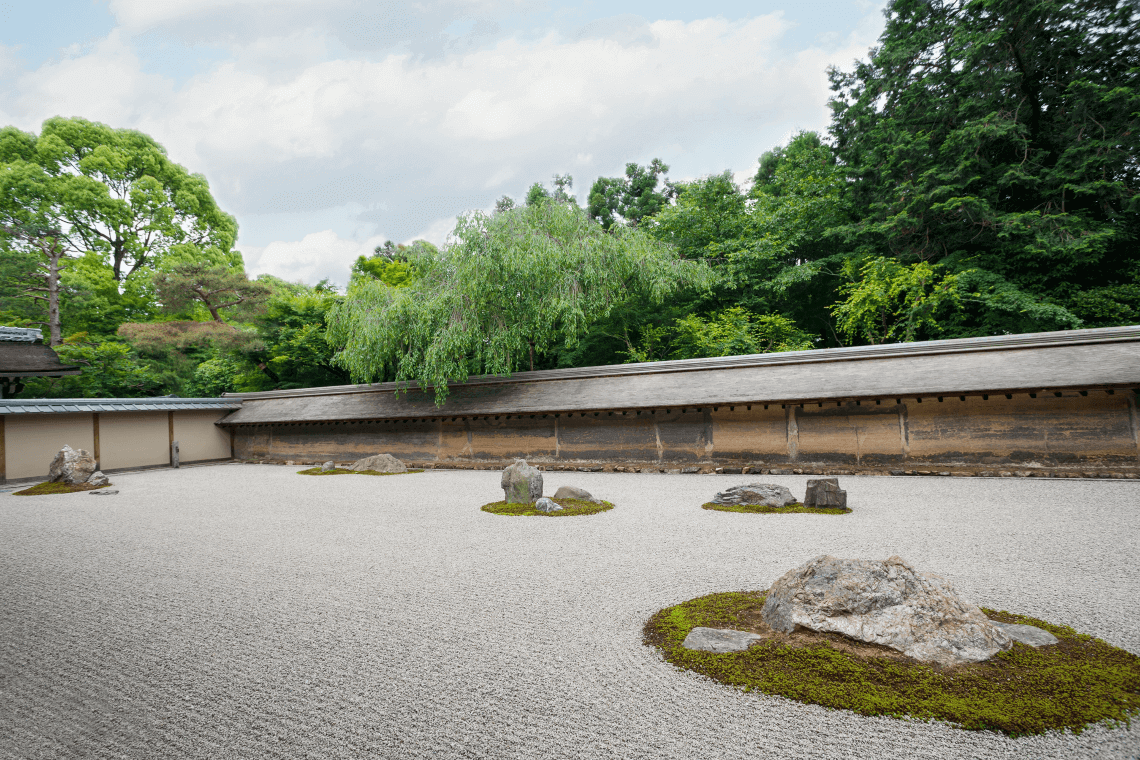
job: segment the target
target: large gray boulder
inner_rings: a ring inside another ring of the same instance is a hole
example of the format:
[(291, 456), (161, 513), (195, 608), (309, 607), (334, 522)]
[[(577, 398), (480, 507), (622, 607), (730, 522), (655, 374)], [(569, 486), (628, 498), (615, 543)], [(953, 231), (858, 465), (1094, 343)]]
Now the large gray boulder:
[(961, 598), (948, 580), (935, 574), (918, 572), (897, 555), (883, 561), (843, 559), (825, 554), (785, 574), (772, 585), (760, 615), (774, 630), (791, 633), (798, 625), (813, 631), (838, 633), (857, 640), (893, 648), (917, 660), (952, 666), (985, 660), (1012, 646), (1012, 637), (989, 620), (977, 606)]
[(501, 482), (501, 486), (505, 493), (505, 501), (510, 504), (533, 503), (542, 497), (543, 485), (543, 479), (540, 471), (529, 465), (523, 459), (519, 459), (503, 470)]
[(760, 635), (751, 632), (728, 629), (718, 629), (698, 626), (693, 628), (682, 643), (685, 648), (718, 653), (726, 653), (746, 650), (753, 642), (763, 639)]
[(565, 498), (589, 501), (596, 504), (602, 503), (600, 499), (593, 497), (591, 493), (583, 489), (572, 486), (561, 486), (555, 493), (553, 499), (560, 499)]
[(384, 453), (358, 460), (351, 465), (350, 469), (357, 471), (374, 471), (384, 473), (403, 473), (407, 471), (407, 468), (402, 461), (389, 454)]
[(774, 507), (785, 507), (798, 502), (787, 487), (773, 484), (753, 483), (733, 487), (717, 494), (713, 500), (714, 504), (729, 505), (758, 505)]
[(328, 472), (334, 470), (335, 466), (334, 462), (330, 460), (323, 463), (321, 470), (323, 472)]
[(71, 485), (84, 484), (96, 470), (96, 463), (93, 456), (84, 449), (74, 450), (69, 445), (65, 445), (56, 455), (49, 467), (49, 482), (61, 482)]
[(805, 507), (847, 508), (847, 495), (845, 490), (840, 490), (837, 478), (807, 479), (805, 498), (803, 502)]

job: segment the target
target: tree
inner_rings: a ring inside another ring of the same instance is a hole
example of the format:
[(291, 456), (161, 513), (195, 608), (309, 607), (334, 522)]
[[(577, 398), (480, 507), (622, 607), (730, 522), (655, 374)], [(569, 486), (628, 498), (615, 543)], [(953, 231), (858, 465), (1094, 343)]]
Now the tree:
[(141, 268), (150, 267), (175, 246), (191, 246), (200, 258), (232, 259), (231, 249), (237, 234), (236, 221), (217, 207), (204, 176), (192, 174), (169, 159), (164, 148), (148, 136), (134, 130), (116, 129), (83, 119), (58, 117), (46, 120), (38, 137), (9, 127), (0, 130), (0, 167), (38, 176), (41, 183), (51, 185), (51, 194), (7, 196), (3, 202), (17, 205), (36, 204), (48, 227), (62, 230), (60, 241), (66, 253), (77, 256), (93, 250), (108, 259), (116, 280), (122, 281)]
[(377, 282), (360, 282), (329, 314), (329, 341), (341, 348), (335, 361), (361, 383), (384, 377), (435, 388), (437, 403), (446, 399), (448, 382), (464, 382), (471, 373), (508, 374), (519, 368), (531, 368), (556, 346), (573, 346), (593, 323), (637, 293), (660, 303), (683, 287), (706, 287), (711, 279), (702, 263), (686, 262), (639, 230), (618, 228), (608, 234), (574, 204), (546, 202), (490, 215), (476, 212), (461, 217), (452, 235), (455, 243), (435, 253), (414, 245), (408, 255), (418, 277), (408, 288), (392, 288)]
[(161, 392), (160, 378), (139, 362), (127, 345), (114, 341), (89, 340), (85, 334), (78, 333), (71, 336), (56, 349), (61, 361), (66, 365), (81, 366), (81, 374), (52, 378), (42, 377), (28, 379), (23, 395), (29, 398), (107, 398), (153, 396)]
[[(368, 258), (360, 255), (353, 266), (351, 272), (350, 285), (361, 278), (373, 278), (393, 287), (406, 286), (414, 276), (411, 267), (405, 259), (405, 252), (409, 246), (402, 244), (398, 245), (389, 240), (374, 249), (374, 255)], [(425, 245), (431, 245), (423, 241), (416, 241)]]
[(61, 274), (65, 251), (60, 240), (62, 235), (57, 229), (46, 229), (18, 223), (12, 226), (0, 224), (0, 231), (5, 237), (5, 248), (17, 241), (24, 244), (37, 254), (26, 270), (16, 275), (17, 279), (25, 282), (18, 290), (19, 296), (36, 301), (43, 301), (46, 306), (47, 322), (34, 322), (47, 325), (49, 329), (49, 344), (56, 347), (62, 343), (60, 304)]
[(244, 272), (222, 266), (203, 263), (177, 265), (170, 270), (156, 274), (154, 280), (158, 296), (165, 309), (170, 312), (182, 311), (196, 303), (201, 303), (215, 322), (224, 323), (220, 310), (240, 307), (244, 314), (249, 315), (261, 310), (271, 293), (271, 289), (263, 283), (249, 280)]
[[(1134, 308), (1129, 285), (1138, 284), (1140, 213), (1140, 10), (1127, 0), (896, 0), (887, 7), (887, 23), (878, 47), (851, 72), (831, 71), (834, 119), (831, 128), (840, 162), (850, 171), (856, 223), (843, 229), (844, 238), (865, 257), (888, 256), (908, 266), (921, 261), (987, 279), (989, 292), (1016, 292), (1047, 320), (1037, 330), (1062, 319), (1080, 324), (1069, 308), (1087, 307), (1089, 289), (1108, 287), (1125, 302), (1122, 316)], [(955, 330), (964, 335), (1025, 329), (1027, 310), (1001, 311), (1002, 299), (980, 298), (968, 302)]]
[(633, 162), (626, 164), (625, 177), (619, 178), (599, 177), (591, 188), (587, 207), (590, 218), (601, 223), (605, 229), (610, 229), (619, 221), (635, 227), (644, 219), (659, 212), (675, 194), (675, 187), (664, 178), (670, 168), (659, 159), (655, 158), (645, 167)]

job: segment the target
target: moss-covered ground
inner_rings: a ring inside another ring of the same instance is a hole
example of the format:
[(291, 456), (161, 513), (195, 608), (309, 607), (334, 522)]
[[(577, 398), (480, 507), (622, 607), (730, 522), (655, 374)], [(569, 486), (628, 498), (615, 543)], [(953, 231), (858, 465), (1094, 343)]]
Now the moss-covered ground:
[(995, 621), (1035, 625), (1059, 637), (1057, 645), (1035, 648), (1020, 643), (984, 662), (946, 670), (899, 656), (859, 656), (823, 641), (796, 647), (771, 639), (761, 640), (743, 652), (720, 654), (686, 649), (680, 644), (695, 626), (749, 630), (765, 600), (766, 592), (713, 593), (658, 611), (644, 626), (644, 642), (660, 649), (668, 662), (732, 686), (862, 714), (948, 721), (963, 728), (993, 730), (1014, 736), (1066, 729), (1079, 733), (1084, 727), (1097, 722), (1125, 723), (1140, 710), (1140, 657), (1072, 629), (1025, 616), (982, 608)]
[(798, 503), (784, 507), (778, 507), (752, 504), (744, 505), (724, 505), (711, 502), (701, 505), (704, 509), (730, 512), (745, 513), (780, 514), (802, 513), (811, 514), (847, 514), (851, 512), (850, 508), (830, 507), (806, 507), (802, 503)]
[(110, 487), (110, 483), (98, 486), (88, 483), (84, 483), (72, 485), (61, 482), (44, 482), (23, 490), (14, 492), (13, 495), (30, 495), (28, 496), (40, 495), (61, 494), (95, 490)]
[(366, 475), (377, 476), (396, 475), (421, 473), (425, 470), (419, 469), (410, 469), (400, 473), (388, 473), (371, 470), (359, 471), (337, 468), (327, 471), (322, 471), (320, 467), (316, 467), (300, 471), (297, 474), (317, 476), (344, 475)]
[(543, 512), (535, 509), (533, 504), (508, 504), (505, 500), (484, 505), (481, 509), (494, 514), (516, 516), (564, 517), (593, 514), (612, 509), (614, 504), (604, 501), (600, 504), (585, 500), (565, 498), (551, 499), (564, 509), (553, 512)]

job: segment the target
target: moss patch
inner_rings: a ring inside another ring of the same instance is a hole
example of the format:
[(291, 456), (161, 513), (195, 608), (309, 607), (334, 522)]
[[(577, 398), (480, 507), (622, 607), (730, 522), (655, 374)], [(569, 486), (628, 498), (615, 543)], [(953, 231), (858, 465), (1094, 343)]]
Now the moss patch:
[(894, 654), (875, 655), (843, 650), (841, 635), (815, 634), (815, 642), (795, 645), (776, 639), (764, 639), (743, 652), (720, 654), (686, 649), (680, 644), (695, 626), (754, 630), (767, 592), (712, 593), (659, 611), (644, 626), (644, 642), (660, 649), (668, 662), (732, 686), (862, 714), (948, 721), (965, 729), (998, 731), (1014, 736), (1066, 729), (1078, 733), (1090, 724), (1106, 721), (1112, 724), (1127, 723), (1140, 709), (1140, 657), (1072, 629), (1018, 614), (982, 609), (995, 621), (1035, 625), (1060, 638), (1059, 644), (1036, 649), (1019, 643), (985, 662), (944, 669)]
[(300, 471), (296, 474), (316, 476), (345, 475), (363, 475), (380, 476), (421, 473), (425, 471), (421, 469), (410, 469), (400, 473), (388, 473), (371, 470), (359, 471), (337, 468), (327, 471), (322, 471), (320, 467), (316, 467)]
[(704, 509), (730, 512), (745, 513), (784, 514), (796, 513), (817, 514), (847, 514), (852, 512), (850, 508), (828, 507), (806, 507), (801, 502), (785, 507), (778, 507), (759, 505), (723, 505), (711, 502), (701, 505)]
[(110, 483), (98, 486), (88, 483), (84, 483), (72, 485), (61, 482), (44, 482), (23, 490), (14, 492), (13, 495), (40, 495), (61, 494), (95, 490), (110, 487)]
[(481, 509), (494, 514), (516, 516), (566, 517), (592, 514), (612, 509), (614, 504), (604, 501), (600, 504), (585, 500), (562, 498), (552, 500), (564, 509), (553, 512), (543, 512), (534, 508), (533, 504), (508, 504), (505, 500), (484, 505)]

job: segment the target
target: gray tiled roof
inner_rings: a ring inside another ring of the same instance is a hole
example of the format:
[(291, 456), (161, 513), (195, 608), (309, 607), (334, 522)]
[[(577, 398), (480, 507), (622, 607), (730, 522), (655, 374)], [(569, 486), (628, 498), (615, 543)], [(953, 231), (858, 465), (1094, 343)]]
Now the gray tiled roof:
[(193, 398), (155, 397), (149, 398), (109, 399), (105, 398), (57, 399), (0, 399), (0, 414), (102, 413), (151, 411), (218, 410), (233, 410), (241, 407), (242, 399), (233, 397), (221, 398)]

